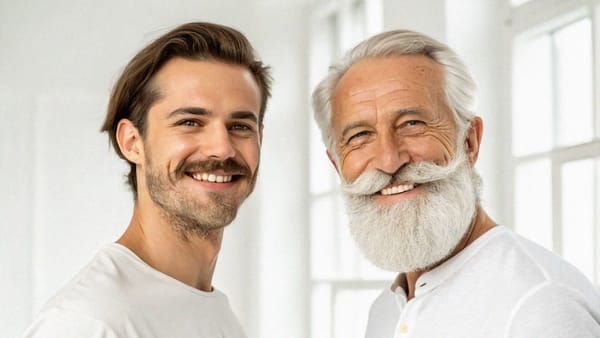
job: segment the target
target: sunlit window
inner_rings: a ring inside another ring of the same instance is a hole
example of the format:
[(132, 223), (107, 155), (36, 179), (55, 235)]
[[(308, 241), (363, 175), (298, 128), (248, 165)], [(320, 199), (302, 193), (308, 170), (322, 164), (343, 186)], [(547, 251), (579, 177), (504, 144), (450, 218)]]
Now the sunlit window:
[(600, 117), (598, 97), (594, 96), (594, 87), (600, 88), (598, 83), (594, 84), (594, 60), (600, 60), (599, 55), (594, 55), (593, 12), (600, 10), (600, 1), (591, 1), (588, 7), (578, 7), (574, 4), (571, 12), (545, 15), (544, 11), (555, 13), (548, 1), (535, 1), (530, 4), (540, 16), (547, 16), (549, 20), (542, 22), (533, 20), (528, 24), (526, 15), (516, 16), (526, 21), (517, 23), (522, 29), (513, 36), (511, 125), (512, 133), (513, 194), (512, 198), (514, 226), (516, 231), (561, 255), (584, 273), (590, 279), (600, 285), (600, 167), (600, 133), (598, 123)]
[(515, 224), (515, 230), (529, 238), (536, 239), (534, 240), (551, 251), (553, 247), (552, 207), (551, 162), (546, 157), (539, 160), (528, 161), (516, 167), (515, 174), (515, 198), (514, 202)]
[(562, 185), (562, 224), (566, 225), (562, 229), (562, 252), (564, 257), (575, 264), (589, 279), (594, 280), (594, 201), (595, 179), (599, 169), (598, 160), (589, 159), (569, 162), (562, 165), (561, 175)]

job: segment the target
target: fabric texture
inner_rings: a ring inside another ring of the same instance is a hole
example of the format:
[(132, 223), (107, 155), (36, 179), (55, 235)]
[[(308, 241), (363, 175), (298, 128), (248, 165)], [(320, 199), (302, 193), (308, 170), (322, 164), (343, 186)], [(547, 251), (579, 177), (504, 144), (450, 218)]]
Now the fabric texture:
[(545, 338), (600, 337), (600, 294), (597, 288), (574, 267), (555, 254), (501, 226), (496, 226), (446, 262), (420, 276), (416, 284), (415, 297), (408, 301), (405, 291), (398, 283), (405, 277), (400, 276), (390, 289), (384, 290), (371, 306), (366, 338), (434, 337), (457, 338), (462, 337)]
[(152, 268), (124, 246), (115, 243), (105, 246), (82, 271), (54, 297), (47, 303), (23, 336), (25, 337), (64, 338), (76, 337), (103, 338), (162, 338), (217, 337), (235, 338), (246, 337), (229, 304), (227, 297), (221, 291), (204, 292), (189, 286)]

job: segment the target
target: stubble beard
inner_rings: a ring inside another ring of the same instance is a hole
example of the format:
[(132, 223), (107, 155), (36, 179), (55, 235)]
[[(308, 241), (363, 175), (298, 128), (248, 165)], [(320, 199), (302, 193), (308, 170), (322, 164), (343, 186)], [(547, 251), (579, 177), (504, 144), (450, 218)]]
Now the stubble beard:
[[(343, 183), (344, 196), (349, 217), (351, 234), (366, 257), (375, 265), (383, 269), (396, 272), (407, 272), (420, 271), (439, 263), (450, 254), (464, 237), (474, 218), (479, 199), (481, 179), (466, 157), (466, 153), (462, 149), (448, 165), (440, 166), (425, 162), (409, 165), (401, 170), (396, 176), (399, 181), (422, 183), (416, 196), (387, 205), (379, 204), (371, 198), (371, 194), (379, 190), (392, 181), (392, 176), (378, 172), (364, 173), (352, 183)], [(356, 194), (359, 189), (367, 190), (365, 194)]]
[[(145, 174), (145, 179), (150, 198), (159, 208), (161, 215), (183, 239), (187, 239), (191, 236), (197, 236), (205, 238), (229, 225), (235, 218), (240, 205), (253, 190), (256, 182), (258, 167), (252, 174), (248, 168), (249, 175), (244, 177), (248, 182), (247, 192), (235, 195), (226, 193), (210, 192), (205, 192), (206, 198), (201, 201), (191, 195), (196, 193), (177, 186), (183, 178), (183, 173), (174, 173), (173, 178), (156, 170), (149, 159)], [(194, 166), (202, 165), (198, 163)]]

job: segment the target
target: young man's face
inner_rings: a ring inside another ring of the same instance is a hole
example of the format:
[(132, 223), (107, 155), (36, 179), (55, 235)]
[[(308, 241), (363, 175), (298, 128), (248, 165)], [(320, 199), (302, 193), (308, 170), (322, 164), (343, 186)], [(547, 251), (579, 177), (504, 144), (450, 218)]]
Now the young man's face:
[(204, 232), (224, 227), (232, 221), (240, 205), (254, 188), (258, 168), (263, 126), (258, 122), (261, 103), (260, 88), (249, 70), (241, 66), (214, 61), (201, 61), (176, 58), (167, 62), (156, 75), (153, 81), (160, 94), (160, 98), (150, 109), (147, 116), (147, 128), (144, 138), (144, 163), (138, 169), (145, 182), (138, 187), (140, 192), (146, 192), (155, 204), (160, 207), (171, 223), (185, 231)]

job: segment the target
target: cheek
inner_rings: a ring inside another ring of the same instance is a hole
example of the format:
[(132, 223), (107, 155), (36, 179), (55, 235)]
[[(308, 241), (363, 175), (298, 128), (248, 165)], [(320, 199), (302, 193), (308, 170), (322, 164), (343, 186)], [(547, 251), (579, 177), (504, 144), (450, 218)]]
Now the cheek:
[(367, 168), (370, 161), (371, 157), (368, 152), (356, 150), (347, 154), (343, 154), (340, 160), (340, 170), (341, 174), (346, 181), (352, 182), (362, 174)]
[(410, 149), (411, 160), (414, 162), (431, 161), (438, 164), (443, 164), (448, 162), (451, 160), (454, 153), (454, 148), (451, 139), (445, 137), (441, 137), (439, 135), (434, 135), (426, 136), (411, 140), (410, 144), (407, 144), (407, 148)]
[(235, 143), (236, 152), (237, 156), (247, 165), (253, 170), (257, 169), (260, 158), (260, 147), (259, 140), (253, 140), (245, 140), (236, 144)]
[(174, 170), (180, 162), (184, 160), (194, 153), (195, 149), (195, 143), (180, 137), (171, 136), (159, 139), (152, 143), (150, 150), (151, 150), (153, 165), (160, 166), (166, 166), (169, 171)]

